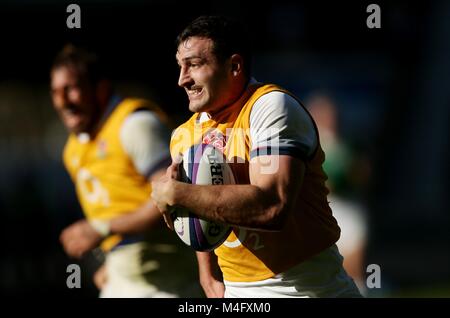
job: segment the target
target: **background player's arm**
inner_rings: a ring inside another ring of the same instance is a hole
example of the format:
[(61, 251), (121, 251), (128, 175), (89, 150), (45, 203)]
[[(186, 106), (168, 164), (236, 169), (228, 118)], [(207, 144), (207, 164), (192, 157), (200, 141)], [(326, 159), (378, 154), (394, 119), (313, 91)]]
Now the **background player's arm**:
[[(165, 174), (166, 167), (170, 164), (170, 155), (168, 147), (170, 138), (170, 133), (168, 129), (159, 119), (156, 114), (146, 109), (142, 109), (130, 114), (124, 122), (121, 128), (120, 135), (121, 144), (133, 163), (137, 171), (142, 175), (148, 177), (149, 183), (161, 177)], [(136, 210), (131, 213), (130, 212), (110, 220), (110, 229), (112, 234), (137, 234), (148, 230), (153, 227), (161, 225), (162, 221), (161, 216), (156, 206), (149, 196), (149, 200)]]
[[(87, 252), (93, 249), (99, 245), (107, 235), (114, 234), (127, 235), (131, 235), (145, 232), (157, 226), (161, 226), (163, 222), (161, 215), (153, 201), (149, 200), (137, 209), (123, 215), (111, 219), (104, 222), (106, 232), (102, 233), (92, 222), (85, 219), (80, 220), (70, 225), (61, 233), (60, 240), (66, 253), (71, 257), (80, 258)], [(160, 169), (152, 175), (151, 180), (158, 178), (165, 173), (165, 169)]]
[[(168, 149), (168, 143), (170, 136), (168, 129), (162, 124), (154, 114), (147, 110), (143, 110), (129, 115), (122, 126), (120, 132), (120, 137), (123, 148), (130, 158), (138, 172), (144, 176), (149, 178), (149, 182), (158, 178), (165, 173), (165, 167), (167, 167), (170, 156)], [(105, 237), (110, 234), (115, 234), (128, 235), (141, 233), (161, 224), (162, 222), (161, 216), (157, 208), (150, 198), (137, 209), (133, 211), (128, 211), (122, 215), (105, 221), (97, 222), (82, 220), (76, 222), (65, 229), (61, 234), (60, 239), (67, 254), (73, 257), (80, 257), (87, 252), (98, 246)]]
[[(110, 225), (110, 230), (112, 234), (116, 234), (129, 235), (141, 233), (149, 230), (152, 228), (162, 225), (163, 223), (160, 212), (158, 210), (154, 202), (151, 199), (133, 212), (114, 218), (109, 221)], [(154, 173), (150, 179), (150, 181), (158, 179), (165, 174), (166, 169), (161, 169)]]

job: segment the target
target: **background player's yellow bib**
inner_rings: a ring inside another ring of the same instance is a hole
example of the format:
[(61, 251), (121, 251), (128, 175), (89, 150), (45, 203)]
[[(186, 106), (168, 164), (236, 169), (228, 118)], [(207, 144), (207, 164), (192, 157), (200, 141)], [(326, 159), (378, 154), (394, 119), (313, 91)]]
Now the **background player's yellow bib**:
[[(150, 198), (151, 188), (146, 178), (139, 174), (122, 147), (119, 136), (121, 127), (126, 117), (138, 108), (148, 108), (153, 111), (157, 108), (144, 100), (136, 99), (124, 99), (116, 107), (104, 123), (98, 134), (92, 139), (84, 142), (74, 134), (70, 135), (63, 153), (64, 163), (76, 187), (76, 191), (82, 208), (88, 219), (108, 219), (132, 212)], [(121, 236), (113, 235), (104, 240), (101, 246), (104, 250), (109, 250), (121, 240)]]

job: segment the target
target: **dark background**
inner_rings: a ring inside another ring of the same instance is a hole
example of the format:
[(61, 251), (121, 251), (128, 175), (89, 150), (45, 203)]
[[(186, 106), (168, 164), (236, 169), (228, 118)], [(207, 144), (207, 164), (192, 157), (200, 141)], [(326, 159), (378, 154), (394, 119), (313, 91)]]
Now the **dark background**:
[(447, 203), (449, 184), (450, 34), (450, 1), (374, 2), (381, 6), (382, 29), (367, 29), (366, 22), (368, 1), (334, 2), (309, 1), (295, 2), (281, 0), (264, 3), (231, 1), (162, 1), (80, 1), (82, 29), (67, 29), (66, 24), (68, 1), (3, 1), (0, 5), (0, 230), (0, 290), (11, 295), (34, 293), (68, 296), (95, 296), (95, 291), (87, 279), (82, 290), (68, 290), (65, 283), (67, 264), (75, 262), (66, 258), (58, 242), (58, 236), (62, 228), (81, 216), (71, 183), (59, 158), (67, 134), (53, 112), (48, 92), (49, 68), (56, 53), (65, 43), (72, 42), (94, 49), (109, 63), (112, 75), (121, 93), (156, 99), (178, 124), (189, 117), (185, 94), (177, 85), (178, 69), (175, 60), (175, 37), (186, 24), (201, 14), (224, 14), (239, 17), (248, 25), (255, 51), (253, 68), (255, 77), (260, 81), (278, 83), (305, 100), (316, 91), (325, 91), (332, 95), (339, 106), (341, 135), (370, 159), (372, 172), (366, 185), (359, 193), (359, 200), (367, 205), (369, 213), (369, 244), (366, 264), (379, 264), (382, 272), (382, 289), (370, 291), (372, 296), (450, 296), (450, 290), (450, 217)]

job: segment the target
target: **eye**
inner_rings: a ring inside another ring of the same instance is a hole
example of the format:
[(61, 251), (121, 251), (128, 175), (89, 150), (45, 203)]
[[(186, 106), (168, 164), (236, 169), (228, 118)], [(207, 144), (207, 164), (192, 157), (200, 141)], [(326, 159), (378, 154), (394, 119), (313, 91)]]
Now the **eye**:
[(204, 62), (200, 59), (192, 59), (194, 60), (190, 60), (188, 64), (189, 68), (196, 68), (200, 67), (203, 63)]

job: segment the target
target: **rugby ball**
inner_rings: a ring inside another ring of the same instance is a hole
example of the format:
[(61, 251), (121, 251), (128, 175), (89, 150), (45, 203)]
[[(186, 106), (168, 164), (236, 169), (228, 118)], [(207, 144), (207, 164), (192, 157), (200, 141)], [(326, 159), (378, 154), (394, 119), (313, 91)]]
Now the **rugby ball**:
[[(211, 145), (203, 144), (191, 146), (183, 155), (183, 159), (179, 166), (179, 170), (182, 182), (200, 185), (213, 185), (234, 184), (235, 180), (231, 168), (226, 162), (225, 157), (221, 151)], [(198, 251), (211, 251), (223, 243), (231, 232), (232, 227), (200, 218), (188, 210), (182, 207), (177, 207), (172, 214), (174, 229), (180, 239), (189, 246)]]

